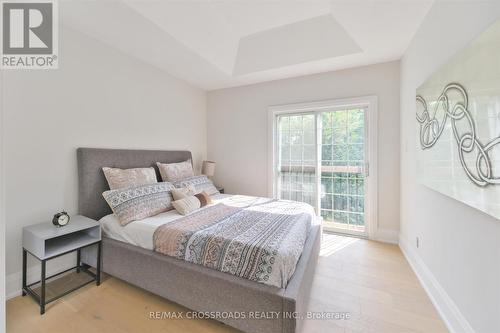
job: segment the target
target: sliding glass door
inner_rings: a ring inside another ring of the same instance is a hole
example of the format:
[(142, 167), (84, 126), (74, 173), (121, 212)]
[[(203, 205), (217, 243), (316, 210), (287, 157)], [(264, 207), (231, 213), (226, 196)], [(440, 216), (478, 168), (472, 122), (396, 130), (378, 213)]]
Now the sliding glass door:
[(305, 202), (314, 206), (317, 212), (323, 219), (325, 229), (338, 232), (362, 235), (367, 234), (365, 207), (367, 198), (366, 179), (368, 175), (367, 144), (367, 107), (361, 106), (331, 108), (299, 113), (281, 113), (275, 116), (275, 166), (274, 170), (275, 194), (278, 198)]
[(321, 192), (320, 213), (323, 218), (325, 228), (344, 232), (365, 234), (365, 216), (364, 212), (365, 200), (365, 167), (366, 163), (365, 156), (365, 109), (357, 108), (355, 109), (344, 109), (321, 112), (321, 126), (320, 130), (322, 139), (321, 146)]

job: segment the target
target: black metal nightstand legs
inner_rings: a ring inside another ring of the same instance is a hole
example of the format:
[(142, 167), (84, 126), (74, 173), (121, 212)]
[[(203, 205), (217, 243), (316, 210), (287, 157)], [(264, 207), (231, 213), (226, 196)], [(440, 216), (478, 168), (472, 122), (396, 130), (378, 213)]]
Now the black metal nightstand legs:
[(101, 258), (102, 246), (102, 242), (97, 243), (98, 247), (97, 259), (96, 268), (96, 285), (99, 286), (101, 281)]
[(45, 300), (46, 292), (45, 288), (46, 280), (46, 260), (42, 260), (41, 263), (41, 288), (40, 307), (40, 313), (42, 316), (45, 312)]
[(77, 252), (77, 264), (76, 273), (80, 273), (81, 257), (81, 249), (78, 249)]
[[(75, 266), (50, 276), (46, 276), (46, 265), (47, 261), (56, 258), (74, 251), (72, 250), (44, 259), (40, 259), (35, 256), (36, 259), (40, 260), (41, 264), (41, 276), (40, 281), (34, 282), (28, 285), (27, 282), (27, 254), (32, 252), (29, 252), (23, 247), (23, 260), (22, 283), (22, 295), (24, 296), (28, 294), (33, 297), (40, 307), (40, 314), (44, 315), (46, 305), (94, 281), (95, 281), (98, 287), (101, 281), (101, 269), (102, 265), (101, 260), (101, 256), (102, 248), (101, 241), (80, 247), (77, 251), (77, 265)], [(75, 269), (79, 272), (83, 272), (89, 275), (92, 279), (60, 294), (52, 297), (47, 300), (46, 295), (46, 282), (47, 280), (66, 273)], [(91, 246), (94, 246), (97, 245), (97, 259), (96, 272), (95, 274), (88, 269), (90, 266), (81, 262), (81, 249)], [(31, 287), (39, 283), (40, 283), (40, 292), (36, 293)]]
[(26, 292), (25, 290), (27, 282), (27, 277), (26, 279), (27, 273), (27, 252), (23, 247), (23, 258), (22, 277), (22, 296), (26, 296)]

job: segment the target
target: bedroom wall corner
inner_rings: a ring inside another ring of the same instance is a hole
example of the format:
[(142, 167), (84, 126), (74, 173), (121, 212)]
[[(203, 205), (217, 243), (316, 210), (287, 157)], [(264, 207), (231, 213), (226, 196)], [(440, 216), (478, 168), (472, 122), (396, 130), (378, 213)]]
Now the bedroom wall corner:
[(401, 61), (401, 183), (401, 225), (399, 241), (402, 250), (451, 332), (500, 332), (500, 326), (500, 245), (500, 221), (460, 202), (421, 185), (417, 179), (415, 100), (416, 90), (430, 75), (495, 21), (500, 18), (500, 3), (496, 1), (465, 1), (457, 2), (437, 1), (432, 8), (411, 42)]
[[(74, 215), (77, 211), (77, 175), (76, 148), (83, 147), (137, 149), (186, 150), (192, 151), (195, 167), (199, 173), (202, 160), (206, 159), (207, 142), (206, 117), (206, 92), (172, 76), (161, 70), (62, 24), (59, 35), (59, 68), (55, 70), (39, 71), (10, 71), (4, 73), (5, 167), (5, 178), (6, 232), (6, 292), (8, 298), (19, 295), (21, 286), (21, 235), (23, 226), (48, 221), (52, 218), (53, 214), (64, 209)], [(48, 262), (47, 274), (60, 271), (74, 263), (72, 254)], [(37, 278), (40, 270), (38, 262), (29, 258), (28, 280)]]

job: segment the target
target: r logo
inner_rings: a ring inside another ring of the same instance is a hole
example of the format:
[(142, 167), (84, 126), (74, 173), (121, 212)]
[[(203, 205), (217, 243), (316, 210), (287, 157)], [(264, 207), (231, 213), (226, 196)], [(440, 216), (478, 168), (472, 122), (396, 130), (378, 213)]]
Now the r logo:
[(53, 3), (39, 3), (3, 3), (3, 54), (33, 54), (53, 54)]

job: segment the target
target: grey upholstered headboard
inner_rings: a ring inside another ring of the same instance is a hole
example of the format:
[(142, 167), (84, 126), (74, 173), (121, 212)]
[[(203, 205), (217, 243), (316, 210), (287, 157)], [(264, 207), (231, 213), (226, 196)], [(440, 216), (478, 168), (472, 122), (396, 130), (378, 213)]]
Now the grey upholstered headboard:
[(180, 162), (192, 159), (191, 152), (185, 151), (134, 150), (110, 149), (90, 148), (77, 148), (78, 178), (79, 189), (78, 196), (78, 206), (79, 214), (98, 220), (104, 216), (112, 212), (102, 196), (103, 192), (109, 189), (107, 182), (102, 171), (102, 167), (132, 168), (143, 167), (154, 167), (156, 171), (158, 181), (162, 181), (155, 162), (171, 163)]

